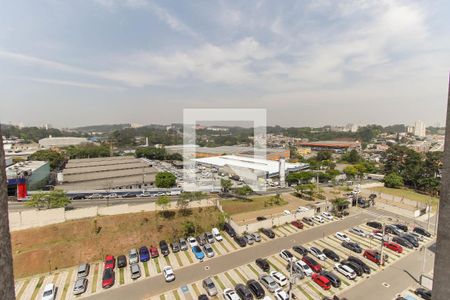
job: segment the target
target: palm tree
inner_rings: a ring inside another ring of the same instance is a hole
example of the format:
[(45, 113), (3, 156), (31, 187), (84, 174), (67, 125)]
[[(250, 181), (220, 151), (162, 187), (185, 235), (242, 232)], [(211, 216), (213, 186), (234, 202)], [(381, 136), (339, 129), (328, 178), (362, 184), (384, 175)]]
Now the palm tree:
[(3, 140), (0, 126), (0, 178), (1, 176), (0, 185), (0, 257), (0, 269), (2, 273), (0, 277), (0, 299), (9, 300), (15, 299), (14, 275), (13, 271), (11, 240), (9, 227), (8, 204), (7, 186), (6, 175), (6, 170), (5, 155), (3, 145)]

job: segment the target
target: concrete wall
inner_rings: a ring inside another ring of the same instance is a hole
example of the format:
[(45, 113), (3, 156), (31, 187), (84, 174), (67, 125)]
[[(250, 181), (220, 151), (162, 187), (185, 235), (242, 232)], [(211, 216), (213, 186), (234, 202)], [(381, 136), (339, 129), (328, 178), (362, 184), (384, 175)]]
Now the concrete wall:
[[(143, 204), (133, 205), (125, 204), (106, 207), (93, 207), (83, 208), (66, 211), (62, 208), (43, 210), (26, 210), (19, 212), (9, 212), (9, 218), (10, 230), (14, 231), (26, 229), (60, 223), (67, 221), (93, 217), (98, 216), (116, 215), (121, 214), (156, 211), (160, 211), (162, 209), (153, 202)], [(190, 208), (209, 207), (214, 206), (216, 201), (212, 200), (202, 200), (191, 202)], [(170, 209), (176, 209), (176, 202), (170, 202)]]

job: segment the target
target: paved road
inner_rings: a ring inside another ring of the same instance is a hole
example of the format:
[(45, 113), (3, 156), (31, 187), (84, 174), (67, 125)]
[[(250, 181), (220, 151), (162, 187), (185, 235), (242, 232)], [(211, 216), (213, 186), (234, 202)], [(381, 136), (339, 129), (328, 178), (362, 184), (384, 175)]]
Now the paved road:
[[(368, 300), (393, 299), (401, 292), (410, 287), (417, 285), (420, 275), (422, 272), (424, 252), (422, 251), (415, 251), (405, 258), (400, 259), (384, 270), (374, 275), (368, 280), (365, 281), (340, 295), (341, 298), (345, 297), (349, 300), (354, 300), (361, 299)], [(427, 251), (425, 273), (429, 272), (433, 269), (434, 259), (434, 253), (431, 251)], [(389, 287), (384, 286), (383, 283), (387, 283)]]
[(362, 213), (356, 215), (350, 216), (340, 221), (329, 223), (319, 226), (282, 238), (278, 238), (274, 240), (250, 247), (247, 247), (235, 252), (209, 260), (182, 268), (175, 271), (177, 279), (171, 283), (165, 283), (162, 275), (152, 277), (117, 288), (108, 290), (85, 298), (87, 299), (98, 300), (121, 299), (142, 299), (150, 297), (195, 281), (201, 280), (206, 277), (223, 272), (248, 263), (259, 257), (266, 257), (274, 254), (285, 248), (291, 248), (293, 245), (306, 243), (323, 237), (337, 231), (346, 229), (364, 222), (374, 217)]

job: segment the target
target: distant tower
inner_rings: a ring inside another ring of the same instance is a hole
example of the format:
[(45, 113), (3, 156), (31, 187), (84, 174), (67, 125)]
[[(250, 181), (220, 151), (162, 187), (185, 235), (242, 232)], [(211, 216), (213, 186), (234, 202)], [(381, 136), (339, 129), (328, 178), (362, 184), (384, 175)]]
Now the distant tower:
[(415, 122), (414, 127), (414, 135), (418, 137), (425, 137), (426, 135), (426, 128), (424, 122), (423, 122), (419, 120)]
[(285, 158), (280, 158), (279, 163), (279, 173), (280, 183), (280, 187), (285, 187)]
[(149, 140), (147, 136), (145, 142), (146, 140), (145, 145), (147, 148), (149, 145)]

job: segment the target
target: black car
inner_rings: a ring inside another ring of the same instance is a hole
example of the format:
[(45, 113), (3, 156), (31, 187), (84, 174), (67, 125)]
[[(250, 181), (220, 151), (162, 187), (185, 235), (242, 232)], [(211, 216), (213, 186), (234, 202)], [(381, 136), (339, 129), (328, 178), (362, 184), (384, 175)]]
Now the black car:
[(257, 266), (263, 270), (265, 272), (271, 271), (270, 270), (270, 266), (267, 260), (262, 258), (257, 258), (255, 262)]
[(356, 257), (352, 256), (350, 256), (346, 259), (349, 261), (353, 262), (357, 264), (362, 268), (364, 273), (369, 274), (371, 273), (371, 270), (369, 266), (360, 259)]
[(240, 236), (235, 235), (237, 236), (234, 237), (234, 241), (241, 247), (245, 247), (247, 244), (246, 239), (244, 237)]
[(117, 266), (118, 268), (122, 268), (127, 266), (127, 260), (126, 256), (122, 255), (119, 255), (117, 258)]
[(423, 228), (419, 227), (415, 227), (412, 231), (423, 236), (430, 237), (431, 237), (431, 233), (430, 233), (426, 230)]
[(81, 200), (86, 198), (85, 195), (81, 194), (79, 194), (72, 196), (71, 199), (74, 200)]
[(380, 229), (381, 230), (383, 226), (382, 225), (381, 223), (374, 221), (370, 221), (365, 224), (368, 226), (376, 229)]
[(417, 295), (426, 300), (430, 300), (432, 299), (432, 295), (431, 291), (424, 288), (418, 288), (413, 292)]
[(264, 298), (265, 294), (265, 292), (263, 288), (259, 282), (253, 279), (249, 280), (248, 280), (246, 284), (247, 286), (256, 298), (259, 299)]
[(396, 236), (403, 234), (404, 232), (400, 229), (393, 225), (386, 225), (385, 228), (385, 232), (393, 235), (398, 235)]
[(204, 294), (202, 294), (198, 296), (198, 300), (209, 300), (208, 296)]
[(255, 219), (258, 221), (262, 221), (267, 219), (267, 218), (263, 216), (259, 216)]
[(298, 253), (304, 256), (305, 255), (307, 255), (309, 251), (305, 247), (298, 245), (294, 246), (291, 248)]
[(339, 262), (340, 258), (335, 252), (330, 249), (326, 248), (322, 250), (323, 254), (328, 258), (336, 262)]
[(122, 194), (121, 197), (124, 198), (132, 198), (137, 197), (137, 194), (133, 193), (124, 193), (126, 194)]
[(251, 300), (253, 299), (253, 295), (249, 288), (243, 284), (238, 284), (235, 286), (235, 290), (239, 297), (243, 300)]
[(395, 236), (397, 237), (393, 237), (392, 241), (400, 245), (410, 249), (413, 249), (414, 246), (406, 239), (401, 237)]
[(164, 255), (162, 256), (167, 256), (170, 252), (169, 247), (166, 241), (165, 240), (161, 240), (159, 243), (159, 245), (161, 252)]
[(198, 246), (202, 246), (206, 244), (207, 242), (203, 235), (200, 235), (196, 237), (197, 243), (200, 245)]
[(405, 232), (408, 232), (408, 228), (407, 225), (401, 224), (394, 224), (394, 226), (401, 230)]
[(357, 275), (358, 276), (362, 276), (364, 272), (363, 271), (362, 267), (356, 263), (348, 260), (342, 260), (341, 263), (342, 264), (347, 266), (354, 270)]
[(263, 234), (264, 234), (268, 237), (272, 239), (275, 238), (275, 233), (271, 230), (273, 229), (268, 228), (264, 228), (261, 230)]
[(303, 217), (302, 219), (302, 223), (303, 222), (311, 226), (314, 226), (315, 225), (313, 220), (311, 219), (313, 218), (307, 217)]
[(326, 277), (330, 282), (333, 287), (338, 288), (341, 286), (341, 281), (336, 275), (331, 272), (325, 271), (324, 271), (320, 274)]
[(228, 233), (227, 234), (231, 237), (235, 237), (236, 236), (236, 232), (235, 231), (229, 223), (225, 223), (224, 226), (224, 231)]
[(341, 244), (343, 247), (348, 249), (354, 252), (358, 253), (362, 253), (362, 249), (358, 243), (354, 242), (349, 242), (343, 241)]
[(179, 252), (181, 247), (180, 246), (179, 242), (175, 241), (174, 242), (170, 244), (171, 248), (173, 253)]
[(415, 248), (419, 247), (419, 243), (416, 237), (413, 236), (408, 234), (404, 234), (400, 236), (400, 237), (405, 239), (412, 244)]

